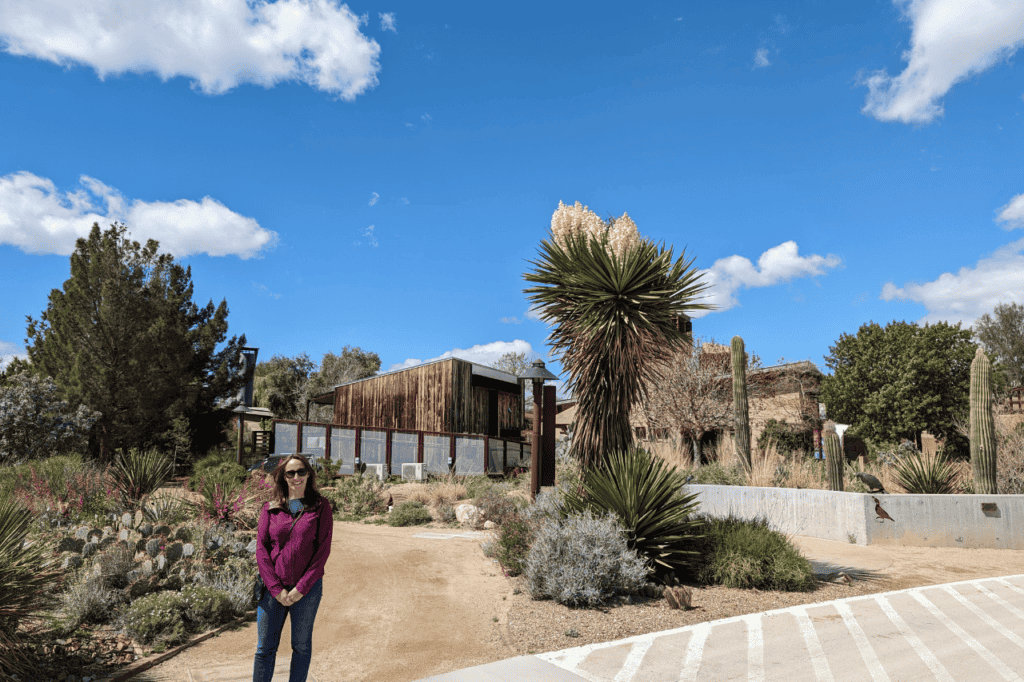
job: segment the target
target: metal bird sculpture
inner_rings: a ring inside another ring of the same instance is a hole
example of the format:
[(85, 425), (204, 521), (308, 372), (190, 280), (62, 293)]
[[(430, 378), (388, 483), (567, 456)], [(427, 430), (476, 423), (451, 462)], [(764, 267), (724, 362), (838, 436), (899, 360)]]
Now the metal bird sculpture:
[(895, 522), (895, 521), (881, 506), (880, 502), (877, 497), (872, 497), (875, 503), (875, 510), (878, 517), (883, 524), (885, 519)]
[(868, 492), (873, 493), (884, 493), (886, 492), (881, 482), (874, 476), (870, 474), (862, 472), (855, 473), (855, 475), (861, 482), (869, 488)]

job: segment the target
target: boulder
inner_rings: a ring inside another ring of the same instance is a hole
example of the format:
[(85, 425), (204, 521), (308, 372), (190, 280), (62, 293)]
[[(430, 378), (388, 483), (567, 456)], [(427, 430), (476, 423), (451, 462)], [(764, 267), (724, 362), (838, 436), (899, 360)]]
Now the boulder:
[(195, 548), (193, 544), (189, 543), (182, 544), (182, 557), (186, 558), (191, 557), (195, 554)]
[(460, 504), (455, 508), (456, 518), (460, 523), (465, 524), (475, 525), (479, 522), (481, 515), (479, 508), (469, 504)]
[(497, 524), (496, 524), (492, 521), (488, 520), (484, 522), (483, 527), (486, 530), (492, 530), (496, 528), (497, 528)]

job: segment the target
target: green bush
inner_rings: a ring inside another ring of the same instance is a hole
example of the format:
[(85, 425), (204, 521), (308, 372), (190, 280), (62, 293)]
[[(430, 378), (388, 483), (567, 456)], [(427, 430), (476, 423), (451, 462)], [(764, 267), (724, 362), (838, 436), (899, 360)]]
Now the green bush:
[(731, 516), (727, 518), (703, 518), (705, 535), (699, 543), (700, 558), (692, 568), (692, 576), (698, 583), (717, 584), (735, 588), (793, 591), (811, 590), (815, 584), (811, 564), (783, 534), (770, 528), (766, 519), (748, 521)]
[(364, 476), (356, 474), (340, 480), (333, 491), (322, 491), (331, 502), (334, 510), (335, 518), (350, 517), (358, 518), (387, 512), (387, 503), (383, 485), (374, 476)]
[(493, 554), (508, 576), (516, 576), (522, 574), (533, 537), (533, 529), (529, 521), (520, 515), (516, 515), (505, 520), (498, 529), (497, 536), (493, 543)]
[(789, 455), (796, 453), (811, 454), (814, 450), (813, 431), (809, 429), (800, 429), (774, 419), (768, 419), (765, 424), (757, 442), (757, 447), (763, 450), (768, 448), (769, 444), (773, 444), (778, 454)]
[(587, 509), (581, 514), (544, 522), (537, 530), (523, 565), (523, 572), (529, 593), (536, 599), (552, 599), (558, 603), (570, 606), (596, 606), (619, 594), (637, 593), (645, 583), (649, 572), (648, 562), (635, 551), (628, 547), (627, 533), (613, 514), (597, 516)]
[(636, 449), (609, 454), (605, 459), (605, 467), (592, 469), (585, 478), (582, 491), (566, 490), (563, 496), (566, 512), (571, 514), (589, 510), (598, 515), (612, 512), (627, 531), (629, 547), (646, 559), (659, 577), (667, 577), (686, 567), (696, 556), (693, 543), (700, 536), (702, 524), (692, 517), (698, 505), (697, 495), (683, 492), (684, 478), (680, 472), (645, 450)]
[(705, 464), (691, 471), (687, 475), (692, 477), (690, 483), (702, 485), (734, 485), (738, 486), (746, 484), (744, 472), (739, 466), (727, 466), (717, 461)]
[(396, 505), (388, 516), (386, 524), (396, 527), (427, 524), (433, 520), (429, 511), (422, 502), (409, 500)]
[(333, 485), (336, 476), (341, 466), (341, 462), (321, 460), (320, 464), (320, 468), (316, 470), (317, 486), (322, 487)]
[(248, 474), (247, 470), (235, 462), (235, 455), (231, 453), (214, 451), (193, 464), (192, 473), (188, 482), (189, 489), (195, 492), (199, 490), (199, 483), (206, 480), (224, 483), (231, 481), (243, 482)]
[(230, 595), (223, 591), (210, 587), (194, 584), (181, 589), (180, 604), (184, 618), (189, 630), (199, 631), (228, 622), (235, 616), (236, 612)]
[(161, 642), (167, 644), (177, 644), (184, 640), (188, 632), (183, 615), (183, 602), (181, 592), (163, 591), (147, 595), (131, 603), (123, 612), (120, 619), (120, 625), (128, 636), (141, 643)]
[(502, 525), (509, 519), (517, 518), (526, 502), (523, 498), (509, 495), (508, 489), (502, 486), (496, 485), (489, 488), (472, 502), (480, 510), (483, 518), (489, 520), (498, 525)]

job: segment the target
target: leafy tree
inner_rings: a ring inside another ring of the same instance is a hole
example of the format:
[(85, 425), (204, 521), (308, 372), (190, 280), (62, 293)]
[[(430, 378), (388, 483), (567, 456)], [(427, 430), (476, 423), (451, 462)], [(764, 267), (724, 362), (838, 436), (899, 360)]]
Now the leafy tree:
[(246, 338), (233, 337), (226, 343), (228, 306), (224, 300), (216, 308), (212, 301), (200, 309), (192, 300), (191, 270), (175, 263), (172, 255), (158, 255), (158, 243), (150, 239), (145, 246), (129, 239), (125, 225), (115, 223), (103, 233), (95, 223), (88, 237), (79, 239), (70, 260), (71, 275), (61, 289), (52, 289), (47, 308), (37, 320), (28, 317), (27, 348), (31, 363), (40, 373), (52, 377), (68, 401), (83, 404), (102, 414), (95, 426), (101, 460), (110, 461), (113, 448), (143, 447), (162, 442), (176, 416), (188, 418), (199, 442), (220, 430), (220, 420), (230, 414), (219, 402), (236, 392), (240, 385), (240, 350)]
[(1024, 305), (1014, 302), (1007, 304), (998, 304), (992, 314), (985, 313), (975, 322), (974, 329), (975, 336), (993, 361), (994, 369), (998, 369), (1010, 386), (1024, 386)]
[[(337, 385), (373, 376), (380, 370), (381, 360), (376, 353), (365, 351), (358, 347), (345, 346), (338, 355), (328, 351), (322, 358), (319, 369), (311, 374), (305, 390), (305, 400), (331, 391)], [(321, 405), (314, 405), (310, 411), (310, 420), (330, 422), (333, 417), (333, 406)]]
[(531, 367), (532, 362), (529, 360), (524, 352), (517, 353), (513, 352), (508, 352), (504, 354), (493, 364), (493, 368), (511, 373), (517, 376), (521, 376), (525, 371)]
[(33, 369), (30, 362), (19, 357), (13, 357), (7, 364), (3, 365), (0, 371), (0, 388), (14, 385), (13, 379), (18, 375), (24, 373), (31, 373)]
[(843, 333), (824, 361), (834, 374), (823, 379), (820, 396), (831, 420), (850, 424), (858, 435), (882, 442), (913, 440), (920, 446), (921, 432), (926, 430), (950, 443), (958, 439), (955, 423), (966, 415), (970, 366), (976, 347), (972, 342), (970, 330), (942, 322), (922, 327), (911, 323), (894, 321), (884, 328), (873, 322), (863, 325), (854, 337)]
[(51, 379), (39, 377), (26, 372), (13, 375), (7, 386), (0, 387), (0, 463), (15, 464), (26, 460), (84, 451), (88, 443), (88, 432), (99, 415), (80, 405), (76, 407), (61, 398), (59, 390)]
[(254, 373), (254, 403), (271, 411), (275, 417), (282, 419), (298, 419), (304, 416), (304, 398), (309, 377), (316, 369), (316, 365), (304, 352), (294, 357), (289, 357), (282, 355), (274, 355), (270, 360), (258, 363)]
[(659, 376), (661, 366), (686, 339), (677, 322), (685, 312), (709, 307), (694, 302), (704, 290), (700, 272), (683, 255), (674, 260), (672, 250), (642, 238), (628, 215), (603, 221), (583, 206), (559, 206), (552, 218), (551, 238), (540, 241), (540, 257), (523, 277), (535, 285), (524, 290), (542, 319), (555, 324), (549, 340), (569, 375), (569, 391), (578, 399), (576, 423), (571, 452), (586, 469), (603, 465), (605, 457), (616, 451), (628, 451), (633, 442), (629, 413)]

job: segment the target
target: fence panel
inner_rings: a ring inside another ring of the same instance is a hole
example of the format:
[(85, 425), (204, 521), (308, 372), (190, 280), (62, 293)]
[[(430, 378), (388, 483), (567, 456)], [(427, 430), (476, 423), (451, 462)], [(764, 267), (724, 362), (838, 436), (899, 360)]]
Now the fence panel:
[(419, 435), (411, 433), (392, 432), (391, 437), (391, 474), (400, 476), (402, 472), (402, 463), (416, 463)]
[(504, 440), (497, 438), (490, 438), (488, 442), (489, 443), (488, 464), (488, 474), (504, 474)]
[(340, 465), (338, 474), (354, 474), (355, 438), (355, 430), (336, 427), (332, 427), (331, 432), (331, 458), (333, 462)]
[(456, 475), (481, 475), (485, 473), (484, 466), (484, 441), (482, 437), (476, 438), (456, 436)]
[(386, 460), (386, 441), (387, 432), (382, 430), (375, 430), (363, 429), (361, 433), (360, 452), (361, 462), (366, 464), (377, 463), (385, 464)]
[(532, 460), (532, 445), (527, 442), (522, 442), (522, 451), (521, 458), (522, 466), (529, 468)]
[(450, 453), (450, 437), (437, 435), (424, 435), (424, 450), (423, 455), (424, 471), (431, 474), (446, 475), (449, 470), (448, 460)]
[(294, 454), (299, 452), (297, 441), (298, 429), (296, 424), (277, 422), (274, 427), (275, 432), (274, 443), (274, 455), (287, 454)]
[(302, 448), (300, 452), (312, 460), (318, 460), (324, 458), (326, 447), (326, 437), (327, 429), (325, 425), (317, 425), (306, 423), (303, 426), (302, 441)]

